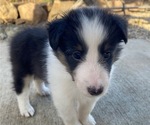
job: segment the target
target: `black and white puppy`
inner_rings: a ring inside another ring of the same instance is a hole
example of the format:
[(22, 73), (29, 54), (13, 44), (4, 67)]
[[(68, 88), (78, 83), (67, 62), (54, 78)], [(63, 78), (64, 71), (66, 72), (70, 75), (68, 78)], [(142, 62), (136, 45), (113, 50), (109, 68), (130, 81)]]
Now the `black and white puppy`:
[(71, 11), (60, 19), (55, 20), (50, 23), (47, 30), (39, 28), (29, 29), (23, 31), (19, 33), (12, 39), (10, 51), (14, 81), (14, 85), (17, 96), (20, 111), (21, 115), (28, 117), (34, 115), (34, 110), (29, 101), (29, 88), (31, 80), (34, 78), (37, 90), (41, 95), (45, 95), (49, 94), (49, 91), (45, 84), (49, 81), (53, 100), (59, 115), (62, 119), (65, 125), (95, 125), (96, 123), (94, 119), (90, 114), (96, 103), (101, 96), (105, 94), (108, 88), (109, 82), (109, 76), (111, 69), (112, 64), (116, 61), (119, 55), (121, 48), (120, 44), (124, 42), (125, 44), (127, 41), (127, 22), (119, 16), (111, 14), (104, 10), (93, 7), (89, 8), (82, 8)]

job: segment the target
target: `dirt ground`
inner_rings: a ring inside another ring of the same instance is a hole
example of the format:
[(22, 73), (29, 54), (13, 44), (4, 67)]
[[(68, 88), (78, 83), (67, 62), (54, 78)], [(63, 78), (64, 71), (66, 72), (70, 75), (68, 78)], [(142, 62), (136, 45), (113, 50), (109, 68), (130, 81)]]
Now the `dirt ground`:
[(129, 33), (129, 38), (140, 38), (145, 39), (150, 41), (150, 9), (149, 11), (147, 10), (143, 10), (138, 12), (137, 11), (129, 12), (126, 17), (128, 21), (129, 25), (128, 32), (129, 30), (128, 35)]

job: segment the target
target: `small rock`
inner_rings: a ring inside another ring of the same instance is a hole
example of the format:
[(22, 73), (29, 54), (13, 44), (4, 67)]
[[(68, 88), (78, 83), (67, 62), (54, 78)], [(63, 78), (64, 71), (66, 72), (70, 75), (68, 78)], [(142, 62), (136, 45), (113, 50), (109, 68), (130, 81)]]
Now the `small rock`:
[(31, 24), (37, 24), (41, 22), (43, 22), (47, 20), (47, 14), (45, 10), (39, 5), (34, 3), (28, 3), (18, 6), (18, 10), (20, 15), (20, 18), (26, 21), (26, 23)]
[(17, 9), (15, 7), (12, 3), (6, 3), (8, 4), (0, 5), (0, 17), (3, 21), (7, 22), (11, 22), (15, 20), (16, 18), (17, 20), (18, 14)]
[(22, 19), (16, 19), (15, 22), (16, 25), (25, 24), (26, 21)]
[(5, 33), (0, 33), (0, 40), (5, 40), (7, 38), (7, 34)]
[(72, 0), (68, 1), (70, 0), (66, 1), (55, 0), (52, 7), (51, 11), (49, 13), (48, 17), (48, 21), (50, 21), (57, 17), (57, 18), (62, 17), (59, 15), (61, 15), (65, 12), (71, 9), (71, 8), (75, 2), (76, 1), (70, 1)]
[(2, 26), (0, 26), (0, 40), (5, 40), (7, 38), (7, 34), (6, 33)]
[(7, 24), (15, 24), (15, 19), (6, 19)]
[(4, 22), (1, 18), (0, 20), (0, 24), (3, 24)]
[(45, 11), (46, 9), (46, 12), (50, 12), (52, 8), (53, 3), (51, 2), (47, 2), (49, 3), (41, 3), (40, 6), (44, 8)]

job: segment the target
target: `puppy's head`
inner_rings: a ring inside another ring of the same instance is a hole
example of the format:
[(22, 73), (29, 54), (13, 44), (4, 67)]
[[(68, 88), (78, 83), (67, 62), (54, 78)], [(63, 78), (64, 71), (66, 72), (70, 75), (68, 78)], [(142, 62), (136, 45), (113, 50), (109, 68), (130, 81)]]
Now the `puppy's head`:
[(94, 96), (101, 95), (107, 90), (109, 78), (109, 74), (111, 70), (111, 67), (114, 61), (117, 60), (120, 50), (120, 43), (124, 42), (125, 44), (127, 41), (127, 24), (125, 20), (118, 16), (111, 14), (107, 11), (96, 8), (84, 8), (80, 9), (74, 10), (71, 11), (61, 19), (56, 20), (50, 23), (48, 30), (49, 32), (49, 38), (50, 44), (56, 56), (65, 67), (72, 77), (79, 90), (84, 94), (88, 96)]

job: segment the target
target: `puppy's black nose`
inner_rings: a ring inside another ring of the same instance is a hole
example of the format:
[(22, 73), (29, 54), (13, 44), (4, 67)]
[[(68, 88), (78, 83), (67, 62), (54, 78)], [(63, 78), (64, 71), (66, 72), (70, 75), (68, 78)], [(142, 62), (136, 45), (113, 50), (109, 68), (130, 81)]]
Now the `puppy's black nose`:
[(98, 88), (92, 87), (88, 87), (88, 91), (91, 95), (96, 96), (102, 93), (104, 88), (101, 86), (101, 87), (97, 89)]

